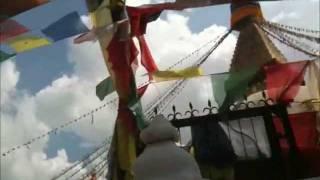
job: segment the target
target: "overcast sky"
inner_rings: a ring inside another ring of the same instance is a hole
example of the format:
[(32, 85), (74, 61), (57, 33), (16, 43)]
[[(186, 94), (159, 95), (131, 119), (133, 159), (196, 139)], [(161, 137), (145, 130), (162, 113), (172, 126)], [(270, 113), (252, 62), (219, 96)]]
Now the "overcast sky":
[[(108, 75), (98, 43), (89, 42), (78, 45), (72, 43), (73, 37), (49, 46), (22, 53), (1, 64), (1, 153), (14, 146), (25, 143), (26, 141), (85, 113), (116, 97), (115, 93), (107, 97), (102, 103), (95, 95), (95, 86)], [(95, 122), (91, 125), (91, 116), (81, 122), (64, 129), (58, 133), (33, 144), (29, 149), (24, 148), (6, 157), (1, 157), (1, 179), (8, 180), (39, 180), (48, 179), (65, 167), (79, 159), (102, 142), (106, 136), (111, 135), (116, 114), (117, 103), (114, 103), (94, 115)], [(165, 69), (206, 42), (223, 33), (229, 26), (230, 13), (228, 4), (220, 6), (187, 10), (182, 12), (170, 11), (163, 13), (159, 19), (149, 25), (146, 36), (152, 52), (160, 69)], [(300, 27), (319, 30), (319, 0), (314, 0), (274, 2), (262, 2), (262, 10), (267, 20)], [(17, 16), (15, 19), (30, 29), (37, 29), (44, 27), (72, 11), (78, 11), (82, 16), (82, 20), (90, 26), (84, 0), (57, 0)], [(206, 73), (224, 72), (228, 70), (236, 41), (236, 34), (232, 34), (214, 53), (203, 67)], [(185, 89), (179, 96), (175, 103), (184, 104), (192, 100), (197, 106), (204, 106), (208, 98), (212, 98), (212, 91), (208, 79), (203, 78), (199, 84), (199, 80), (190, 80)], [(149, 103), (152, 98), (161, 94), (162, 88), (171, 83), (164, 83), (151, 86), (143, 100), (144, 105)], [(177, 68), (188, 67), (200, 56), (196, 54)], [(127, 0), (128, 5), (137, 5), (151, 2), (149, 0)], [(145, 79), (140, 77), (144, 70), (140, 70), (137, 76), (137, 85)], [(303, 56), (292, 49), (289, 53), (294, 58)], [(202, 93), (196, 93), (200, 88)], [(181, 111), (185, 107), (178, 107)], [(192, 92), (193, 97), (189, 98)]]

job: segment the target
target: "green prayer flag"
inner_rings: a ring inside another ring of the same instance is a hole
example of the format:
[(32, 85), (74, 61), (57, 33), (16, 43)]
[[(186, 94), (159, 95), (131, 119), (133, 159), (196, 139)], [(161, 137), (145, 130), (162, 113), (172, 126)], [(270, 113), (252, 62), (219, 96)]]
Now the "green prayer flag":
[(6, 60), (16, 55), (14, 54), (8, 54), (0, 50), (0, 63), (1, 63)]
[(220, 74), (213, 75), (211, 76), (213, 91), (215, 99), (219, 106), (219, 111), (224, 111), (228, 109), (229, 105), (230, 105), (236, 101), (239, 100), (244, 97), (249, 86), (249, 84), (255, 76), (259, 69), (260, 68), (249, 68), (240, 71)]
[(217, 103), (219, 107), (222, 105), (226, 96), (225, 87), (225, 83), (229, 77), (231, 75), (228, 73), (223, 73), (219, 74), (211, 75), (211, 80), (214, 98), (214, 99)]
[(100, 100), (102, 100), (108, 95), (115, 91), (112, 81), (111, 77), (110, 76), (108, 77), (101, 82), (96, 86), (96, 94)]

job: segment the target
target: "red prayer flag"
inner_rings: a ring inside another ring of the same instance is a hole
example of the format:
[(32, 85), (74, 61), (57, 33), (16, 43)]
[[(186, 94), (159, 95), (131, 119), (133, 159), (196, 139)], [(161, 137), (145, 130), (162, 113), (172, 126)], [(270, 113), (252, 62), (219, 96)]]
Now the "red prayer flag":
[(141, 64), (145, 67), (149, 74), (150, 79), (152, 76), (151, 74), (157, 71), (158, 69), (156, 64), (155, 63), (151, 53), (149, 49), (145, 39), (143, 35), (139, 36), (138, 35), (139, 46), (140, 44), (141, 56)]
[[(156, 63), (155, 63), (144, 36), (146, 32), (146, 28), (148, 23), (157, 19), (160, 15), (162, 11), (167, 6), (144, 5), (146, 6), (134, 7), (127, 7), (128, 14), (130, 19), (131, 31), (131, 35), (137, 37), (139, 43), (141, 55), (141, 63), (145, 68), (147, 71), (149, 75), (149, 80), (153, 79), (152, 78), (152, 73), (156, 72), (158, 69)], [(141, 96), (143, 95), (144, 91), (142, 91)], [(146, 86), (145, 90), (148, 87)]]
[(135, 81), (132, 69), (131, 68), (131, 64), (134, 60), (136, 57), (138, 52), (136, 50), (133, 41), (130, 39), (126, 41), (122, 41), (118, 40), (115, 36), (113, 38), (109, 44), (107, 49), (109, 57), (108, 61), (111, 65), (111, 73), (114, 74), (115, 84), (115, 88), (117, 91), (119, 95), (120, 101), (122, 98), (125, 102), (129, 102), (128, 98), (134, 94), (135, 92), (135, 86), (133, 89), (132, 85)]
[(275, 101), (281, 101), (287, 103), (292, 101), (297, 94), (299, 90), (300, 86), (303, 81), (304, 75), (306, 68), (309, 63), (309, 61), (301, 61), (297, 62), (284, 64), (278, 64), (265, 66), (264, 68), (266, 76), (266, 81), (267, 93), (269, 97)]
[(131, 32), (133, 36), (138, 36), (142, 35), (146, 33), (146, 28), (148, 23), (153, 21), (157, 19), (160, 15), (161, 13), (164, 9), (164, 7), (155, 7), (152, 5), (148, 5), (150, 6), (131, 7), (127, 7), (127, 11), (130, 18)]
[(0, 6), (0, 15), (2, 16), (6, 16), (11, 17), (28, 10), (45, 3), (49, 2), (49, 0), (2, 0)]
[(5, 19), (7, 20), (1, 20), (0, 23), (0, 41), (1, 43), (6, 40), (15, 36), (17, 36), (21, 34), (29, 31), (26, 27), (20, 24), (14, 20), (10, 19)]
[[(316, 176), (320, 176), (320, 146), (318, 143), (319, 137), (319, 133), (316, 128), (317, 125), (316, 112), (304, 112), (306, 113), (292, 114), (289, 115), (289, 121), (291, 125), (296, 142), (298, 150), (301, 156), (303, 164), (301, 164), (301, 168), (305, 168), (304, 171), (309, 177)], [(284, 129), (281, 123), (280, 119), (276, 118), (274, 120), (274, 124), (277, 132), (281, 134), (285, 133)], [(284, 139), (280, 139), (280, 144), (285, 156), (288, 151), (288, 145)]]

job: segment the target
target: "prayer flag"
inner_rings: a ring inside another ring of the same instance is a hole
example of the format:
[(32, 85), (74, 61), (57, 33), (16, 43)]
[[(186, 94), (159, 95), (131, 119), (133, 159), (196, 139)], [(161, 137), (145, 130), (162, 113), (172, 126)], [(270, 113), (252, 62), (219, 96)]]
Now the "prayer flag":
[(55, 41), (58, 41), (75, 35), (89, 31), (88, 29), (81, 20), (80, 15), (76, 12), (72, 12), (63, 17), (57, 21), (50, 25), (41, 31), (45, 34), (45, 35), (51, 38)]
[(296, 62), (284, 64), (277, 64), (265, 66), (266, 81), (267, 93), (269, 97), (275, 101), (280, 101), (285, 102), (287, 103), (292, 101), (297, 94), (304, 77), (304, 74), (309, 63), (309, 61), (299, 61), (301, 62)]
[(111, 77), (109, 77), (105, 79), (96, 86), (96, 95), (100, 98), (98, 99), (103, 100), (105, 97), (113, 92), (114, 92), (115, 89), (114, 88)]
[(16, 55), (14, 54), (8, 54), (0, 50), (0, 63), (1, 63), (6, 60)]
[(6, 19), (6, 20), (1, 21), (0, 26), (0, 42), (2, 42), (8, 39), (21, 34), (29, 31), (26, 27), (20, 24), (14, 20), (10, 19)]
[(201, 68), (195, 67), (190, 67), (182, 70), (168, 71), (158, 71), (154, 73), (153, 72), (153, 77), (156, 82), (157, 82), (182, 79), (195, 77), (203, 75), (203, 72)]
[[(258, 71), (259, 67), (254, 67), (246, 69), (240, 71), (230, 72), (229, 75), (222, 74), (217, 76), (215, 75), (210, 78), (212, 78), (213, 89), (214, 96), (218, 104), (219, 105), (220, 105), (219, 111), (224, 111), (228, 109), (229, 105), (233, 104), (234, 102), (243, 98), (247, 91), (250, 83)], [(222, 90), (221, 86), (225, 86)], [(221, 104), (218, 103), (224, 102)], [(217, 77), (217, 82), (216, 80)]]
[(11, 39), (7, 42), (11, 48), (12, 48), (18, 53), (19, 53), (30, 50), (36, 48), (44, 46), (51, 44), (51, 43), (48, 39), (35, 36), (29, 35), (22, 35)]

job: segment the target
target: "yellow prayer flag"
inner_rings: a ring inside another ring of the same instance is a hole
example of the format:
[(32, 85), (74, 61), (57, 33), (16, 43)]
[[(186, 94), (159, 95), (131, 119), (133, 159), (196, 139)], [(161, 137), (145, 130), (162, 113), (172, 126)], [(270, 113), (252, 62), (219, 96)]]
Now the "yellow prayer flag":
[(166, 81), (182, 79), (195, 77), (204, 75), (203, 74), (203, 70), (201, 68), (197, 67), (191, 67), (184, 69), (180, 70), (170, 71), (158, 71), (153, 74), (153, 77), (156, 82)]
[(119, 163), (118, 165), (122, 170), (126, 170), (125, 180), (129, 180), (134, 178), (133, 177), (131, 169), (132, 165), (136, 158), (136, 141), (134, 136), (129, 132), (128, 131), (121, 122), (117, 122), (116, 125), (116, 131), (115, 135), (117, 136), (117, 158)]
[(111, 11), (109, 7), (110, 2), (109, 1), (111, 0), (103, 0), (98, 8), (94, 11), (90, 13), (90, 16), (93, 24), (95, 28), (100, 27), (102, 27), (112, 23), (113, 22), (111, 14)]
[(37, 48), (51, 44), (51, 43), (48, 39), (34, 36), (30, 35), (24, 35), (16, 37), (12, 39), (11, 39), (7, 42), (11, 48), (12, 48), (17, 52), (15, 53), (20, 53), (26, 51), (36, 48)]

